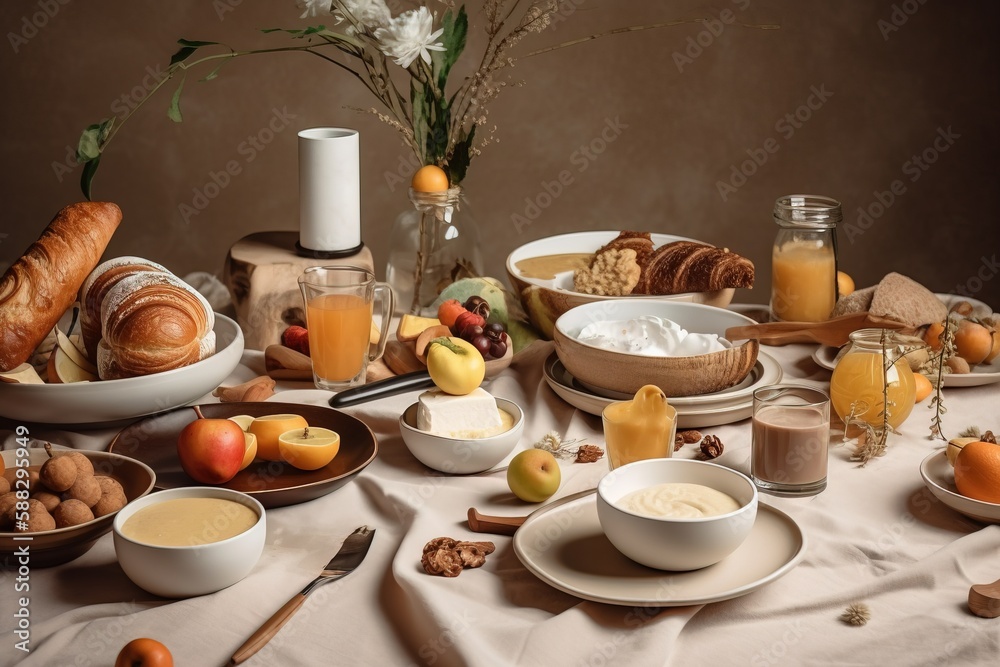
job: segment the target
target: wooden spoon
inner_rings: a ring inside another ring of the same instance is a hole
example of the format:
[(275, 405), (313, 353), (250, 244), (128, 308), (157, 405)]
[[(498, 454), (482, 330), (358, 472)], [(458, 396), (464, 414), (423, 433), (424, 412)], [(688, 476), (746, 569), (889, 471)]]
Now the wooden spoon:
[(1000, 578), (996, 581), (989, 584), (978, 584), (971, 586), (968, 599), (968, 605), (973, 614), (986, 618), (995, 618), (1000, 616)]
[(726, 330), (725, 336), (729, 341), (754, 338), (758, 339), (760, 343), (777, 346), (794, 343), (816, 343), (839, 347), (847, 343), (852, 332), (864, 328), (881, 328), (897, 330), (908, 326), (903, 323), (871, 315), (867, 312), (859, 312), (817, 323), (805, 322), (778, 322), (732, 327)]

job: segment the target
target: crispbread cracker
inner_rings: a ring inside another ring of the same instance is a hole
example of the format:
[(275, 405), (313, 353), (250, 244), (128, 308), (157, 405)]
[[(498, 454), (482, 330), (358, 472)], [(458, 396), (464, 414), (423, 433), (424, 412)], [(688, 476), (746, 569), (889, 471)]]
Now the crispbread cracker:
[(831, 315), (831, 318), (867, 311), (869, 310), (877, 285), (864, 288), (859, 289), (839, 299)]
[(943, 321), (947, 318), (948, 310), (942, 301), (924, 286), (901, 274), (893, 272), (886, 275), (876, 288), (869, 310), (872, 315), (890, 318), (913, 327)]

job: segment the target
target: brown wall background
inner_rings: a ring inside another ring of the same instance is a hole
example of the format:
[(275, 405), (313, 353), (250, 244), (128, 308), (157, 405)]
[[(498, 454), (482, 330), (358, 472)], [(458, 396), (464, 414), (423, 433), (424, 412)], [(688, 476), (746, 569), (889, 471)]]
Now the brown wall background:
[[(729, 247), (757, 263), (757, 289), (736, 296), (740, 301), (767, 302), (770, 279), (771, 208), (777, 196), (800, 192), (833, 195), (844, 203), (846, 220), (840, 231), (840, 265), (864, 286), (895, 269), (940, 292), (963, 290), (1000, 308), (997, 168), (998, 4), (987, 0), (808, 1), (772, 0), (629, 2), (562, 0), (566, 20), (520, 47), (525, 51), (615, 27), (681, 18), (715, 17), (728, 8), (744, 23), (780, 23), (781, 30), (765, 31), (729, 25), (711, 39), (698, 24), (614, 36), (519, 62), (512, 74), (523, 86), (510, 88), (490, 107), (500, 140), (474, 161), (465, 184), (481, 229), (487, 273), (502, 277), (506, 254), (530, 240), (567, 231), (628, 228), (678, 234)], [(184, 123), (176, 126), (164, 115), (173, 86), (168, 84), (130, 120), (105, 154), (94, 198), (116, 201), (127, 216), (107, 253), (147, 256), (182, 275), (194, 269), (220, 273), (227, 249), (238, 239), (256, 230), (297, 229), (297, 130), (324, 125), (356, 127), (362, 135), (363, 235), (382, 273), (392, 220), (408, 203), (404, 187), (389, 175), (409, 156), (392, 129), (350, 107), (370, 108), (375, 100), (356, 81), (329, 64), (300, 54), (279, 54), (232, 61), (213, 82), (187, 81), (183, 99)], [(284, 38), (259, 34), (257, 28), (306, 26), (292, 0), (261, 1), (9, 0), (0, 6), (2, 98), (0, 269), (13, 262), (63, 205), (80, 199), (79, 168), (67, 156), (83, 128), (134, 103), (168, 62), (179, 37), (222, 41), (239, 48), (279, 45)], [(232, 159), (243, 169), (201, 212), (186, 221), (180, 211)], [(779, 148), (724, 202), (717, 186), (771, 138)], [(511, 221), (567, 168), (574, 180), (530, 225), (518, 228)], [(621, 123), (622, 131), (584, 171), (572, 155), (598, 137), (609, 120)], [(830, 94), (798, 128), (777, 123), (800, 108), (817, 89)], [(245, 142), (276, 119), (276, 110), (289, 120), (262, 151), (249, 151)], [(902, 190), (866, 230), (859, 227), (859, 208), (880, 212), (876, 192), (890, 191), (894, 180)], [(462, 64), (468, 69), (481, 52), (483, 38), (475, 31)], [(919, 173), (907, 162), (924, 152), (935, 161)], [(480, 25), (480, 1), (468, 3), (474, 27)], [(940, 133), (952, 135), (945, 152), (933, 148)], [(679, 69), (674, 53), (695, 56)]]

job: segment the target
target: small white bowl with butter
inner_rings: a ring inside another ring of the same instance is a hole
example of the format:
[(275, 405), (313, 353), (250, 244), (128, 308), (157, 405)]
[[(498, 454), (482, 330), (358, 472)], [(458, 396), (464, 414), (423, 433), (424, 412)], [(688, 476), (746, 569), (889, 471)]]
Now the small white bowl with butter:
[(718, 563), (738, 548), (749, 535), (755, 521), (758, 507), (758, 492), (751, 480), (740, 472), (715, 464), (696, 460), (665, 458), (639, 461), (617, 468), (603, 478), (597, 488), (597, 507), (599, 520), (607, 538), (625, 556), (643, 565), (661, 570), (688, 571), (702, 568)]
[(266, 535), (265, 509), (256, 499), (243, 493), (220, 487), (187, 487), (159, 491), (131, 503), (118, 513), (113, 524), (114, 544), (119, 563), (126, 574), (136, 585), (153, 594), (171, 598), (184, 598), (208, 594), (235, 584), (250, 573), (262, 553)]
[(465, 396), (452, 396), (438, 390), (427, 391), (420, 395), (418, 402), (409, 406), (399, 418), (400, 431), (405, 444), (414, 457), (427, 467), (450, 474), (469, 474), (485, 471), (495, 466), (511, 453), (520, 440), (524, 425), (523, 411), (516, 403), (502, 398), (495, 398), (479, 387), (475, 392)]

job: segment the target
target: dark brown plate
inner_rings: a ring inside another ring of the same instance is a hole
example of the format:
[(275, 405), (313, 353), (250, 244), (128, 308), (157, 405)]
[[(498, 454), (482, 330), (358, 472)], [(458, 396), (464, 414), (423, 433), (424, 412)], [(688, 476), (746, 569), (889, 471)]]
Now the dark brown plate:
[[(377, 452), (377, 441), (372, 431), (360, 420), (334, 409), (324, 407), (288, 403), (253, 402), (206, 404), (199, 407), (206, 418), (226, 418), (243, 414), (255, 416), (284, 413), (300, 414), (312, 426), (327, 428), (335, 431), (342, 437), (339, 453), (327, 466), (313, 471), (299, 470), (283, 462), (254, 462), (228, 482), (220, 486), (245, 493), (257, 499), (266, 509), (305, 502), (326, 495), (343, 485), (375, 459)], [(201, 485), (183, 472), (176, 451), (176, 443), (180, 431), (197, 416), (192, 408), (184, 407), (146, 418), (123, 429), (110, 444), (109, 451), (128, 456), (147, 464), (156, 472), (156, 488), (167, 489)]]

